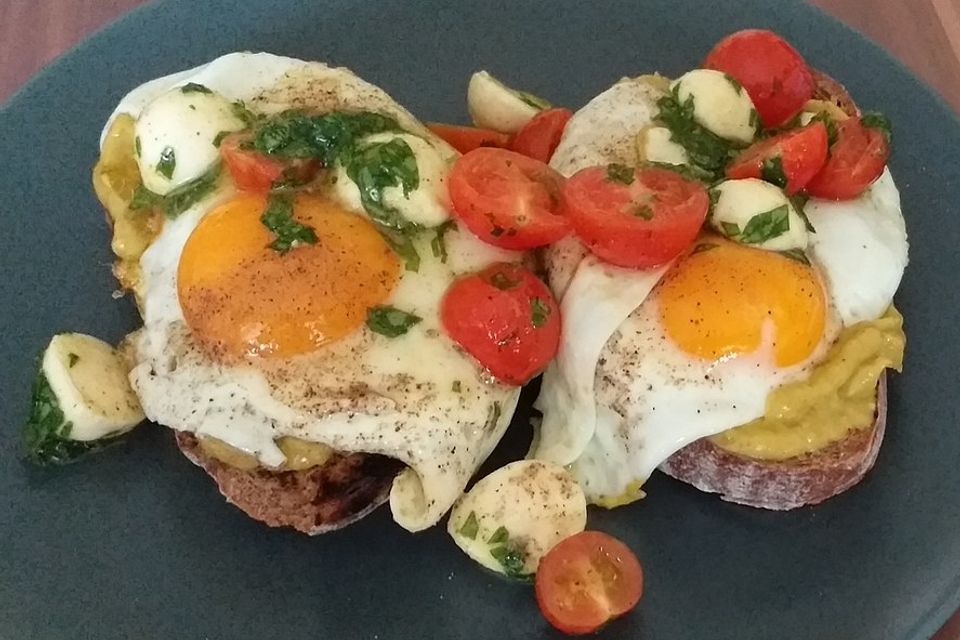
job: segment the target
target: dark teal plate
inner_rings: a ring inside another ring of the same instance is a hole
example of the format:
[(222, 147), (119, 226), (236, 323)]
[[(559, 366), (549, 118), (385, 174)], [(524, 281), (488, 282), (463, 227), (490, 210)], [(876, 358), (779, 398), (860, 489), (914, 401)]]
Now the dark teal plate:
[[(805, 5), (767, 0), (743, 2), (447, 1), (276, 0), (265, 2), (171, 0), (137, 11), (54, 64), (0, 111), (0, 328), (0, 395), (4, 407), (0, 459), (0, 639), (250, 639), (531, 638), (554, 635), (539, 614), (530, 587), (507, 583), (481, 570), (453, 546), (442, 527), (413, 536), (393, 524), (386, 509), (343, 531), (314, 539), (264, 527), (223, 502), (210, 481), (176, 452), (168, 430), (143, 427), (126, 443), (74, 467), (39, 471), (20, 462), (18, 432), (27, 410), (35, 357), (52, 333), (73, 329), (116, 340), (137, 325), (132, 304), (113, 300), (108, 230), (88, 182), (102, 124), (124, 93), (142, 82), (238, 49), (264, 50), (347, 65), (428, 120), (465, 120), (465, 85), (470, 72), (482, 66), (559, 104), (577, 107), (621, 76), (656, 70), (673, 75), (697, 65), (711, 44), (730, 31), (749, 26), (771, 27), (787, 36), (813, 64), (845, 82), (861, 106), (885, 110), (895, 124), (894, 171), (901, 189), (913, 250), (898, 302), (906, 317), (909, 340), (906, 374), (893, 378), (887, 437), (876, 468), (860, 486), (820, 507), (782, 515), (732, 506), (660, 476), (651, 479), (647, 500), (613, 512), (591, 510), (589, 525), (625, 539), (646, 565), (647, 592), (637, 612), (605, 629), (603, 637), (660, 640), (832, 639), (917, 640), (930, 636), (960, 604), (960, 324), (960, 215), (960, 126), (942, 102), (876, 47)], [(520, 415), (498, 459), (522, 456), (526, 416)]]

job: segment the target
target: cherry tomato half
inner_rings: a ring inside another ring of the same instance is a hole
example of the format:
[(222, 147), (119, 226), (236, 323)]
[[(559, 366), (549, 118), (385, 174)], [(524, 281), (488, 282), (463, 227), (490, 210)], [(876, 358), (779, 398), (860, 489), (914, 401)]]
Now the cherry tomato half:
[(252, 150), (245, 149), (241, 146), (250, 139), (250, 135), (241, 133), (227, 136), (220, 143), (220, 154), (238, 189), (245, 191), (260, 192), (267, 192), (278, 182), (282, 180), (304, 183), (312, 179), (318, 170), (318, 162), (309, 159), (283, 160), (269, 157)]
[(866, 126), (863, 122), (872, 123), (871, 116), (866, 116), (859, 118), (852, 118), (836, 123), (836, 140), (830, 149), (830, 155), (824, 166), (806, 186), (806, 190), (810, 195), (821, 198), (837, 200), (853, 199), (862, 194), (883, 172), (890, 154), (889, 132), (881, 126)]
[(782, 38), (771, 31), (751, 29), (734, 33), (721, 40), (706, 57), (704, 67), (727, 73), (741, 83), (751, 98), (766, 128), (779, 127), (798, 114), (814, 93), (815, 82), (810, 69), (800, 54)]
[(540, 373), (555, 355), (559, 345), (561, 322), (559, 307), (545, 284), (526, 268), (515, 264), (500, 263), (460, 279), (451, 285), (441, 303), (441, 320), (446, 333), (495, 377), (508, 384), (522, 385)]
[(545, 163), (549, 162), (561, 139), (566, 125), (573, 115), (572, 110), (561, 108), (555, 108), (542, 111), (534, 117), (517, 132), (510, 146), (512, 150)]
[(612, 264), (632, 268), (645, 268), (664, 264), (678, 255), (694, 241), (708, 213), (709, 197), (702, 184), (685, 179), (676, 172), (661, 168), (634, 169), (618, 165), (593, 167), (582, 170), (567, 180), (563, 190), (563, 209), (576, 234), (595, 255)]
[(444, 124), (440, 123), (428, 123), (428, 127), (432, 132), (445, 141), (461, 153), (465, 154), (479, 147), (494, 147), (507, 148), (510, 143), (510, 135), (488, 129)]
[(508, 249), (523, 250), (551, 244), (569, 233), (569, 223), (558, 211), (558, 201), (563, 177), (543, 163), (509, 150), (483, 147), (466, 154), (457, 160), (448, 178), (448, 188), (455, 215), (478, 237), (489, 244)]
[(549, 623), (564, 633), (577, 635), (591, 633), (609, 621), (630, 611), (641, 599), (643, 591), (643, 573), (640, 563), (630, 549), (616, 538), (600, 532), (584, 531), (560, 542), (543, 557), (536, 574), (535, 591), (539, 608)]
[(821, 122), (814, 122), (809, 125), (757, 142), (740, 153), (726, 170), (726, 176), (731, 179), (760, 178), (773, 182), (784, 188), (788, 195), (797, 194), (821, 169), (827, 160), (828, 148), (828, 135), (826, 126)]

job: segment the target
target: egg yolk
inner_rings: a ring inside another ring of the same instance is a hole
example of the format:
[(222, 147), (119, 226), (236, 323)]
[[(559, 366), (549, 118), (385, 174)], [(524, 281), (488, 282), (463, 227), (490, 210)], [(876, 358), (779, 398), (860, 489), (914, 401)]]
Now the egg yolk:
[(790, 366), (801, 362), (810, 356), (822, 337), (826, 320), (826, 306), (823, 288), (814, 269), (800, 262), (775, 253), (710, 238), (674, 267), (665, 279), (658, 294), (660, 319), (667, 335), (686, 353), (708, 360), (754, 352), (772, 334), (774, 359), (777, 366)]
[(388, 244), (370, 222), (320, 197), (303, 195), (294, 200), (293, 220), (314, 229), (317, 243), (298, 245), (284, 255), (269, 247), (276, 237), (260, 220), (268, 204), (264, 196), (242, 195), (218, 207), (203, 218), (186, 243), (178, 267), (178, 296), (186, 321), (198, 341), (214, 358), (227, 359), (244, 356), (285, 357), (306, 353), (355, 331), (366, 319), (369, 309), (387, 299), (400, 278), (400, 263)]

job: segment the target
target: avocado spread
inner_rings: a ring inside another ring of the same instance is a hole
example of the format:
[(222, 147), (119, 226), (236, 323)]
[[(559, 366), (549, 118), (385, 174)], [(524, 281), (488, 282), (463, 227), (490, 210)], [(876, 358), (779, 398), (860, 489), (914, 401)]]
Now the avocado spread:
[(711, 437), (713, 443), (734, 454), (762, 460), (784, 460), (818, 450), (842, 439), (850, 432), (871, 427), (875, 419), (877, 382), (886, 368), (901, 371), (905, 344), (902, 315), (892, 306), (883, 316), (874, 321), (858, 323), (843, 330), (824, 361), (815, 368), (808, 379), (784, 385), (767, 397), (765, 417)]

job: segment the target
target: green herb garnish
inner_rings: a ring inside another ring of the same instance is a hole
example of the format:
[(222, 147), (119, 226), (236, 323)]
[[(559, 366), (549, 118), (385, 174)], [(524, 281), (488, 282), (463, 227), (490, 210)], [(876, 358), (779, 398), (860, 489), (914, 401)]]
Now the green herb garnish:
[(502, 410), (499, 401), (494, 401), (490, 408), (485, 426), (485, 430), (490, 430), (496, 427), (500, 419)]
[(80, 359), (79, 355), (72, 352), (68, 354), (68, 368), (73, 368), (77, 363)]
[(185, 94), (193, 93), (212, 94), (213, 92), (207, 87), (199, 83), (189, 82), (181, 87), (181, 92)]
[(398, 337), (407, 333), (410, 328), (423, 320), (419, 316), (397, 309), (391, 306), (379, 306), (369, 309), (366, 324), (372, 331), (390, 338)]
[(275, 235), (275, 239), (270, 243), (269, 247), (282, 255), (304, 244), (316, 245), (317, 237), (313, 229), (294, 220), (293, 215), (293, 202), (289, 197), (278, 195), (272, 195), (269, 200), (268, 205), (261, 217), (262, 224)]
[(643, 166), (658, 168), (672, 171), (681, 175), (684, 179), (697, 182), (710, 183), (715, 182), (715, 176), (711, 173), (695, 165), (682, 165), (663, 162), (646, 162)]
[(891, 142), (892, 134), (892, 125), (889, 119), (885, 116), (877, 112), (869, 112), (864, 114), (859, 118), (862, 125), (868, 128), (880, 130), (888, 144)]
[(234, 115), (243, 122), (247, 126), (249, 127), (253, 125), (258, 121), (258, 117), (253, 112), (248, 109), (243, 101), (234, 101), (231, 106)]
[(116, 440), (116, 436), (90, 441), (78, 441), (69, 439), (74, 424), (66, 420), (57, 398), (44, 374), (40, 371), (33, 385), (31, 411), (24, 429), (23, 435), (27, 458), (38, 465), (59, 465), (71, 462), (88, 453), (101, 449)]
[(627, 185), (631, 185), (635, 178), (634, 168), (618, 163), (607, 164), (607, 180), (611, 182), (615, 182)]
[(380, 229), (384, 237), (393, 250), (404, 262), (406, 271), (418, 272), (421, 260), (420, 256), (410, 236), (393, 232), (387, 229)]
[(730, 75), (724, 72), (725, 79), (733, 86), (736, 91), (738, 95), (742, 95), (743, 91), (743, 87), (741, 83), (737, 79)]
[(460, 380), (454, 380), (451, 386), (452, 391), (455, 393), (460, 393), (462, 390), (462, 384)]
[(531, 298), (531, 324), (536, 330), (544, 326), (548, 320), (551, 313), (550, 308), (539, 298)]
[(700, 243), (695, 246), (691, 253), (692, 254), (702, 253), (703, 252), (718, 248), (720, 246), (715, 243), (703, 242), (705, 243)]
[(818, 113), (811, 119), (810, 124), (817, 122), (822, 122), (827, 130), (828, 138), (828, 147), (832, 147), (837, 140), (838, 136), (837, 126), (834, 120), (830, 117), (828, 113), (823, 111)]
[(140, 157), (141, 153), (141, 140), (139, 136), (135, 136), (135, 153), (138, 158)]
[(213, 140), (213, 146), (218, 148), (221, 146), (222, 142), (225, 138), (233, 133), (232, 131), (220, 131)]
[(471, 511), (464, 523), (458, 531), (463, 536), (471, 540), (475, 540), (478, 533), (479, 527), (478, 520), (474, 511)]
[(552, 104), (546, 100), (540, 97), (528, 92), (517, 90), (512, 90), (517, 97), (526, 104), (538, 110), (544, 110), (552, 108)]
[(504, 526), (501, 526), (493, 533), (487, 541), (489, 544), (494, 545), (504, 543), (508, 540), (509, 536), (508, 531)]
[(519, 285), (519, 281), (513, 279), (505, 273), (501, 271), (496, 271), (490, 276), (489, 281), (491, 285), (500, 290), (509, 290), (514, 288)]
[(726, 235), (729, 237), (734, 237), (740, 235), (741, 231), (738, 224), (725, 221), (721, 221), (721, 226), (724, 233)]
[(419, 174), (415, 155), (406, 141), (397, 138), (388, 141), (369, 144), (354, 152), (345, 166), (347, 174), (357, 185), (360, 191), (362, 204), (372, 219), (385, 227), (401, 231), (411, 230), (415, 226), (397, 210), (383, 202), (386, 188), (400, 186), (406, 196), (419, 185)]
[(720, 178), (726, 165), (732, 157), (735, 148), (731, 143), (713, 133), (694, 120), (694, 96), (689, 96), (686, 101), (680, 102), (678, 87), (670, 94), (657, 101), (659, 112), (657, 117), (671, 132), (671, 140), (683, 146), (687, 152), (690, 163), (705, 171), (715, 179)]
[(448, 254), (445, 240), (445, 236), (448, 231), (457, 229), (456, 223), (452, 220), (447, 220), (442, 224), (434, 228), (435, 235), (431, 242), (431, 249), (434, 256), (440, 258), (441, 263), (445, 264), (448, 258)]
[(753, 216), (744, 228), (739, 240), (746, 244), (759, 244), (777, 237), (789, 231), (789, 205), (784, 204), (771, 210)]
[(809, 196), (805, 194), (797, 194), (789, 198), (795, 210), (804, 222), (806, 230), (811, 233), (816, 233), (816, 229), (812, 224), (807, 215), (805, 209), (806, 204), (809, 200)]
[(170, 146), (166, 146), (162, 151), (156, 167), (157, 172), (168, 179), (171, 179), (176, 167), (176, 158), (174, 149)]
[(208, 172), (193, 180), (175, 189), (165, 196), (151, 192), (142, 185), (137, 188), (129, 205), (131, 210), (143, 210), (156, 209), (161, 211), (169, 218), (174, 218), (201, 200), (212, 192), (216, 186), (220, 173), (220, 163), (213, 166)]
[(801, 263), (807, 266), (812, 265), (804, 250), (798, 248), (779, 252), (779, 254), (787, 258)]
[(652, 220), (654, 216), (654, 211), (649, 205), (645, 204), (638, 204), (632, 207), (632, 214), (636, 217), (640, 218), (647, 221)]
[(781, 156), (775, 156), (771, 158), (764, 159), (761, 168), (761, 176), (763, 180), (773, 184), (783, 189), (787, 188), (788, 180), (783, 167), (783, 162)]

